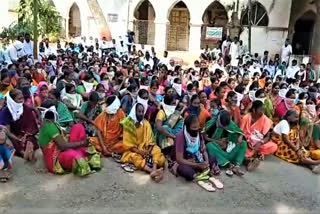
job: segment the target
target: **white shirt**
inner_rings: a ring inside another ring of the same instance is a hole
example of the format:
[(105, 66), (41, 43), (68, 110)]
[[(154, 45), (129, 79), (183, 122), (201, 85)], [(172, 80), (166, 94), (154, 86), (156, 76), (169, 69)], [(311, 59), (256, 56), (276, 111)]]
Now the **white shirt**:
[(289, 57), (292, 53), (292, 47), (289, 43), (289, 46), (288, 44), (286, 48), (285, 45), (283, 45), (282, 50), (281, 57), (282, 61), (284, 61), (288, 62), (289, 58)]
[(301, 69), (297, 66), (289, 66), (287, 69), (286, 74), (287, 78), (295, 79), (295, 74)]
[(34, 56), (33, 55), (33, 41), (28, 41), (30, 42), (24, 41), (23, 46), (24, 44), (24, 52), (28, 55)]
[(238, 58), (239, 54), (239, 47), (237, 42), (237, 44), (234, 42), (232, 42), (230, 46), (230, 51), (231, 59), (235, 59)]
[(275, 126), (274, 129), (273, 129), (276, 134), (281, 135), (283, 134), (288, 135), (290, 130), (290, 126), (288, 122), (289, 121), (283, 120)]
[(264, 70), (267, 70), (270, 76), (274, 76), (275, 74), (275, 66), (266, 65), (265, 67), (264, 65)]
[(9, 46), (8, 51), (9, 56), (12, 62), (17, 62), (19, 58), (26, 55), (24, 51), (23, 44), (23, 43), (19, 41), (15, 41), (14, 43)]
[(160, 60), (160, 64), (166, 65), (168, 68), (169, 62), (170, 61), (168, 57), (164, 57)]
[(253, 77), (254, 73), (259, 73), (259, 75), (261, 75), (261, 71), (259, 67), (251, 65), (248, 70), (251, 72), (249, 74), (250, 78)]
[(150, 65), (151, 69), (153, 68), (154, 64), (154, 62), (152, 58), (150, 57), (148, 61), (146, 58), (145, 58), (143, 62), (144, 64), (145, 67), (148, 63)]
[(221, 53), (221, 50), (217, 48), (214, 48), (212, 51), (212, 52), (216, 58), (219, 58), (219, 54)]

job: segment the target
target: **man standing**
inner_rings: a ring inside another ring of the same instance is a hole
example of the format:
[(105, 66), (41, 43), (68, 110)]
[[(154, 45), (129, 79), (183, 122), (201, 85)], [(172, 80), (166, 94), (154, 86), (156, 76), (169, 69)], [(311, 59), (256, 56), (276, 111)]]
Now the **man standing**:
[(233, 42), (231, 43), (230, 48), (230, 52), (231, 60), (236, 60), (239, 56), (239, 46), (238, 37), (235, 37)]
[(285, 61), (288, 66), (289, 64), (289, 60), (292, 53), (292, 46), (290, 44), (290, 40), (288, 39), (286, 39), (284, 46), (282, 48), (281, 58), (282, 62)]
[(24, 51), (27, 56), (33, 57), (33, 41), (30, 40), (30, 34), (28, 33), (25, 34), (25, 39), (23, 44), (24, 46)]

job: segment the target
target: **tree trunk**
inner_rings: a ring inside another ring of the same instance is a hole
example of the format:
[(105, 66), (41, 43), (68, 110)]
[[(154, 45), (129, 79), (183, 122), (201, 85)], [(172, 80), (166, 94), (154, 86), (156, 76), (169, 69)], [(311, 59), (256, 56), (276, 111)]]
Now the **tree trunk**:
[(33, 34), (34, 44), (33, 51), (34, 59), (37, 59), (38, 57), (38, 15), (39, 9), (38, 0), (33, 0), (34, 5), (33, 12)]

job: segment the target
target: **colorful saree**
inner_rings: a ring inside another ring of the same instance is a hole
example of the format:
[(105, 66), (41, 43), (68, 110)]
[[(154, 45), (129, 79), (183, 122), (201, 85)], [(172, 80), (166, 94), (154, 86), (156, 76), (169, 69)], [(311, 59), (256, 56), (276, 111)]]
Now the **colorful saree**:
[[(275, 157), (276, 156), (288, 162), (297, 164), (300, 163), (300, 160), (296, 152), (284, 142), (282, 136), (275, 133), (273, 133), (272, 136), (272, 140), (276, 143), (278, 144), (278, 149), (275, 153)], [(299, 132), (298, 128), (294, 127), (296, 128), (291, 128), (288, 135), (290, 141), (294, 143), (296, 146), (299, 140)], [(304, 149), (303, 148), (303, 153), (306, 157), (310, 156), (310, 153)]]
[[(94, 122), (96, 126), (100, 131), (103, 137), (104, 141), (102, 142), (108, 149), (111, 152), (123, 153), (124, 151), (123, 143), (122, 139), (123, 131), (122, 127), (120, 123), (125, 117), (125, 115), (122, 109), (119, 109), (116, 114), (111, 116), (106, 113), (107, 112), (103, 112), (96, 118)], [(102, 150), (98, 137), (91, 137), (91, 142), (100, 153)]]
[(241, 165), (244, 159), (247, 146), (247, 142), (243, 139), (242, 143), (240, 145), (237, 141), (238, 135), (244, 135), (241, 129), (232, 121), (230, 122), (229, 126), (224, 129), (216, 126), (217, 116), (211, 119), (211, 120), (207, 122), (205, 129), (211, 139), (217, 140), (221, 140), (223, 138), (227, 138), (228, 144), (228, 148), (224, 150), (220, 147), (218, 143), (214, 142), (209, 142), (207, 145), (207, 150), (210, 157), (216, 157), (218, 161), (218, 165), (225, 166), (230, 163)]
[(70, 130), (70, 125), (69, 127), (70, 122), (73, 122), (74, 120), (73, 116), (70, 112), (67, 106), (62, 102), (58, 102), (57, 111), (57, 112), (59, 116), (57, 121), (59, 125), (60, 126), (66, 129), (67, 131)]
[[(183, 128), (184, 120), (182, 119), (177, 119), (177, 120), (176, 124), (172, 128), (169, 126), (169, 122), (171, 117), (175, 117), (176, 115), (174, 114), (170, 115), (167, 119), (165, 112), (162, 110), (160, 110), (157, 115), (157, 116), (156, 120), (160, 120), (163, 121), (162, 127), (169, 133), (176, 136), (182, 129)], [(155, 136), (157, 140), (157, 144), (159, 145), (161, 149), (164, 149), (174, 145), (174, 140), (171, 138), (167, 137), (159, 132), (156, 127), (155, 129)]]
[(129, 117), (126, 117), (121, 123), (123, 127), (123, 142), (125, 151), (123, 154), (121, 161), (125, 163), (129, 163), (134, 164), (135, 168), (142, 169), (146, 166), (146, 158), (137, 153), (132, 152), (131, 149), (135, 147), (140, 150), (146, 152), (151, 148), (151, 155), (154, 163), (159, 167), (164, 167), (165, 163), (165, 156), (161, 153), (161, 149), (156, 145), (155, 146), (155, 141), (151, 127), (148, 121), (143, 120), (141, 124), (137, 127), (133, 120)]
[(64, 137), (66, 141), (72, 141), (70, 143), (83, 140), (83, 137), (86, 137), (84, 127), (79, 124), (74, 125), (71, 130), (69, 140), (65, 134), (58, 125), (52, 122), (45, 122), (42, 126), (39, 133), (39, 143), (41, 147), (46, 167), (50, 172), (58, 174), (62, 174), (66, 172), (71, 171), (75, 174), (79, 176), (85, 176), (91, 174), (93, 170), (97, 170), (101, 168), (100, 156), (92, 145), (75, 149), (69, 149), (61, 151), (58, 146), (54, 140), (58, 135), (62, 135), (63, 139)]
[[(245, 136), (248, 142), (248, 147), (246, 151), (246, 156), (247, 158), (252, 157), (255, 153), (254, 149), (253, 148), (256, 143), (255, 138), (255, 136), (256, 132), (257, 132), (263, 136), (264, 136), (269, 132), (272, 127), (273, 123), (267, 116), (263, 115), (254, 123), (252, 125), (252, 117), (250, 112), (249, 114), (245, 115), (242, 120), (240, 124), (240, 129), (243, 130)], [(277, 151), (277, 144), (270, 140), (270, 141), (267, 142), (261, 145), (258, 152), (262, 155), (267, 155), (272, 154)]]

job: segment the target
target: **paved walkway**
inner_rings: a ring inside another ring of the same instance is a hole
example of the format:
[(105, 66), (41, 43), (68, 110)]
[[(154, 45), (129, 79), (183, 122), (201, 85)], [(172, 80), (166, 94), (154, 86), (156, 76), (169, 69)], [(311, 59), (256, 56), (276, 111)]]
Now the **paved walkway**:
[(11, 182), (4, 184), (0, 184), (0, 213), (96, 213), (155, 213), (159, 214), (174, 213), (297, 213), (319, 213), (320, 207), (320, 176), (312, 174), (310, 170), (281, 161), (274, 157), (268, 157), (257, 171), (247, 174), (242, 178), (237, 177), (229, 178), (222, 174), (221, 179), (225, 186), (225, 190), (212, 193), (207, 193), (195, 184), (185, 182), (180, 178), (176, 178), (166, 171), (165, 180), (160, 184), (153, 183), (146, 174), (138, 172), (131, 174), (126, 173), (115, 163), (107, 158), (103, 160), (104, 167), (101, 171), (86, 178), (79, 178), (70, 174), (61, 176), (44, 173), (41, 159), (34, 165), (27, 163), (20, 159), (15, 158), (14, 176)]

